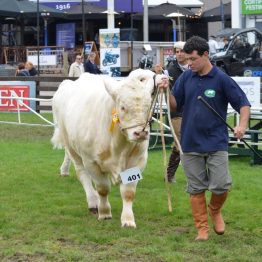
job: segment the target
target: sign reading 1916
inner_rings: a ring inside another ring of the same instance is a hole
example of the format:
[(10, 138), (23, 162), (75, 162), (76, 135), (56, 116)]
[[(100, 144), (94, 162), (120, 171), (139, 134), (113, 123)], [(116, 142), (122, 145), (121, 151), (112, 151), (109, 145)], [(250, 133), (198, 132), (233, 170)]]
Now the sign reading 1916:
[(142, 179), (142, 177), (141, 170), (137, 167), (132, 167), (134, 168), (127, 169), (124, 171), (120, 173), (120, 176), (123, 184), (126, 184), (138, 181)]

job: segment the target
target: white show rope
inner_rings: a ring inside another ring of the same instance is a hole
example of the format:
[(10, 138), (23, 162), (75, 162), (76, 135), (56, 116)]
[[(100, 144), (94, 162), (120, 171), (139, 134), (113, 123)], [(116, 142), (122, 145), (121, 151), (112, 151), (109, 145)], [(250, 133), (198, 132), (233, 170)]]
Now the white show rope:
[[(55, 124), (51, 122), (38, 113), (33, 109), (24, 103), (23, 100), (34, 101), (39, 101), (50, 102), (53, 100), (51, 99), (42, 99), (36, 98), (18, 97), (17, 95), (13, 95), (11, 96), (0, 96), (0, 99), (13, 99), (17, 100), (17, 106), (18, 122), (6, 121), (0, 121), (0, 123), (9, 124), (19, 125), (38, 126), (55, 126)], [(27, 123), (23, 123), (21, 120), (21, 112), (20, 107), (23, 106), (45, 122), (48, 124)]]

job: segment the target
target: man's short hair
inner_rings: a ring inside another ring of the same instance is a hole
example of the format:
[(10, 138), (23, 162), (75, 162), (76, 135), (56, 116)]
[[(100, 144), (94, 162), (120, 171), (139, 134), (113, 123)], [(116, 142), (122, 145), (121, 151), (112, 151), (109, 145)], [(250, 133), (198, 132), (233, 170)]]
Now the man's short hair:
[(198, 36), (193, 36), (187, 40), (184, 47), (184, 52), (188, 54), (191, 54), (194, 50), (197, 51), (200, 56), (202, 56), (203, 55), (205, 51), (209, 52), (209, 46), (206, 40), (205, 39)]

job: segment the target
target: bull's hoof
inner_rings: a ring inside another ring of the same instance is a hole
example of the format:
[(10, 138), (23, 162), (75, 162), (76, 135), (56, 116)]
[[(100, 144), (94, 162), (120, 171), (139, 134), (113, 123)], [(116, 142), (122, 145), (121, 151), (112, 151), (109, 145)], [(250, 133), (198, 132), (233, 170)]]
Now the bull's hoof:
[(98, 213), (98, 208), (89, 208), (90, 213), (94, 215), (97, 215)]
[(99, 215), (98, 220), (107, 220), (112, 219), (112, 215)]
[(123, 221), (121, 223), (123, 228), (124, 227), (129, 227), (136, 228), (136, 223), (133, 221)]
[(66, 177), (69, 176), (69, 173), (60, 173), (61, 178), (62, 177)]

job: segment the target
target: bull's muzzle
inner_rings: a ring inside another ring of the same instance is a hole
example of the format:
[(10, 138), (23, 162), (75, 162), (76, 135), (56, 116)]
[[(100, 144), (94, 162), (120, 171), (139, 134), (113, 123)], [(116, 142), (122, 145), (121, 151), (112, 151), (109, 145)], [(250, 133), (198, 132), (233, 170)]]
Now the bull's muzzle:
[(136, 140), (146, 140), (148, 137), (148, 131), (144, 130), (141, 131), (137, 132), (139, 131), (135, 131), (134, 130), (133, 135)]

